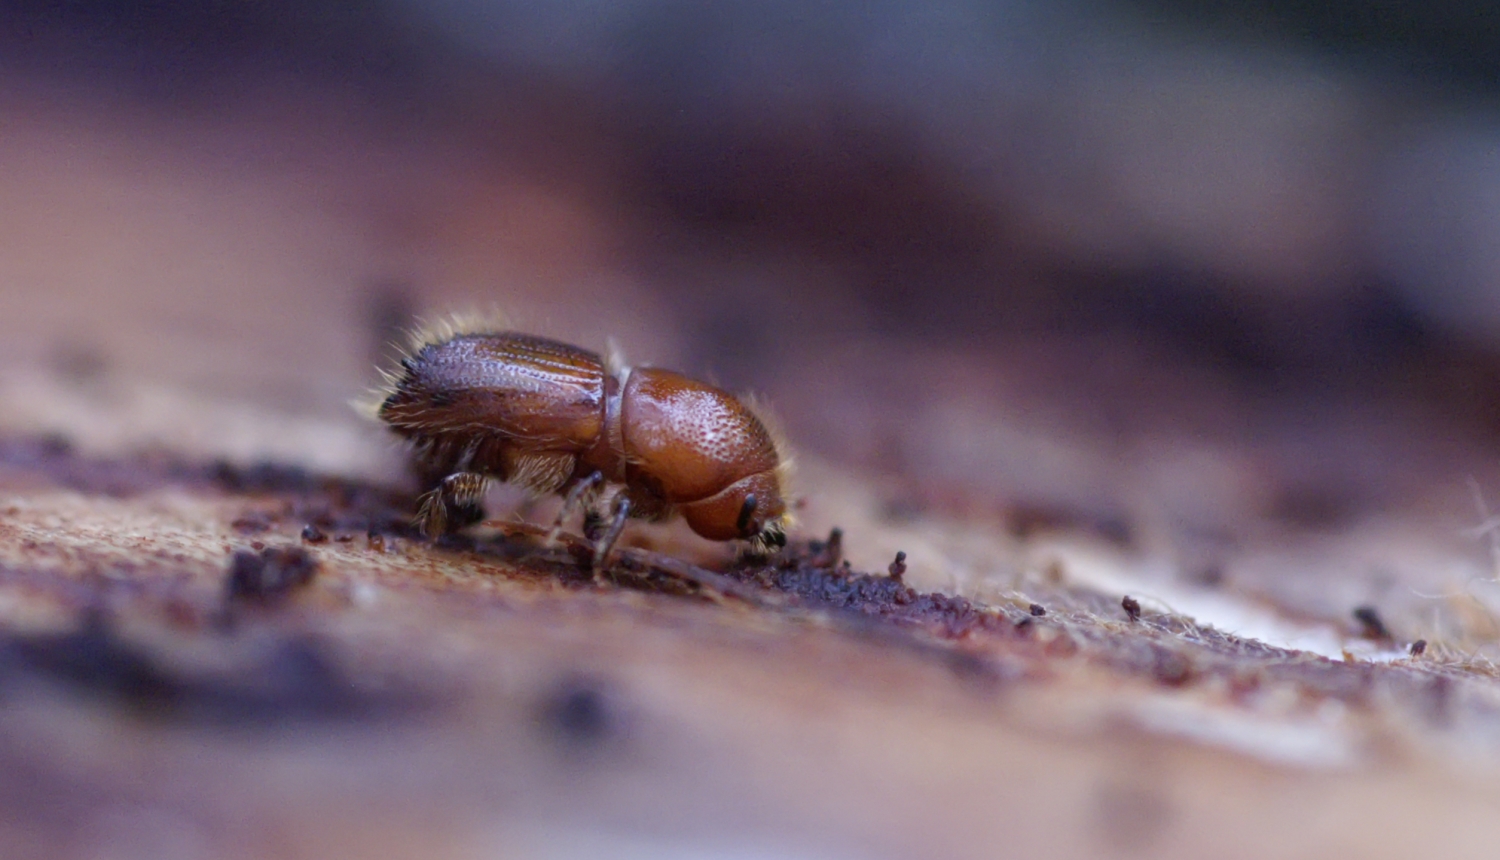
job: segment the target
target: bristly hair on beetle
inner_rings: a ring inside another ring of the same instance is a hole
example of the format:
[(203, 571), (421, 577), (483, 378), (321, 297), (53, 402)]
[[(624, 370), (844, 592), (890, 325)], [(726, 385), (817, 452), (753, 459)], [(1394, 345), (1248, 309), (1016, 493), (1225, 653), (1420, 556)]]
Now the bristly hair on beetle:
[(561, 342), (511, 330), (493, 317), (449, 317), (414, 333), (367, 410), (412, 444), (418, 463), (435, 484), (421, 498), (416, 522), (430, 538), (478, 521), (485, 489), (491, 480), (515, 484), (537, 495), (559, 494), (564, 501), (548, 540), (555, 540), (567, 518), (581, 507), (596, 514), (607, 507), (607, 527), (595, 544), (594, 567), (597, 576), (629, 518), (658, 520), (680, 515), (694, 532), (713, 541), (740, 540), (752, 553), (771, 554), (785, 545), (790, 516), (786, 493), (791, 459), (763, 405), (670, 370), (629, 366), (612, 343), (605, 356)]

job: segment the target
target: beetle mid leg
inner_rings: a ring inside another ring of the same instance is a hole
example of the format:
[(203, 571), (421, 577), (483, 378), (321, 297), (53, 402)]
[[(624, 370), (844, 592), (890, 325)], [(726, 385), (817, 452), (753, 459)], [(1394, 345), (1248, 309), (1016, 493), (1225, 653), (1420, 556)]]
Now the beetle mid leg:
[(416, 521), (422, 534), (429, 538), (436, 538), (450, 531), (460, 529), (483, 519), (482, 501), (489, 481), (483, 474), (475, 472), (458, 472), (444, 477), (437, 487), (421, 496)]
[(553, 546), (560, 535), (565, 521), (580, 505), (590, 507), (597, 492), (604, 479), (603, 474), (596, 470), (574, 483), (568, 490), (553, 525), (547, 534), (544, 545)]
[(595, 584), (602, 584), (602, 572), (605, 568), (608, 556), (631, 514), (632, 503), (630, 497), (627, 493), (622, 492), (615, 495), (611, 503), (609, 524), (604, 534), (596, 542), (592, 568)]

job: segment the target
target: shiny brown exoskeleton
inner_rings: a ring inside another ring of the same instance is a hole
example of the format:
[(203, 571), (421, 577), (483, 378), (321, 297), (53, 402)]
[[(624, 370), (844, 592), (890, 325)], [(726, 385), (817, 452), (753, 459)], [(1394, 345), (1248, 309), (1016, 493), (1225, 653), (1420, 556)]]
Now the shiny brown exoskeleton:
[(377, 416), (414, 444), (420, 462), (438, 482), (435, 489), (423, 496), (418, 517), (422, 531), (432, 537), (473, 521), (489, 479), (515, 483), (539, 494), (562, 493), (566, 499), (557, 524), (581, 503), (589, 503), (606, 488), (614, 485), (608, 528), (596, 544), (595, 566), (600, 568), (628, 517), (659, 519), (680, 513), (695, 533), (713, 540), (743, 540), (762, 553), (785, 545), (784, 458), (764, 422), (733, 394), (666, 369), (612, 367), (598, 354), (560, 342), (516, 332), (481, 331), (418, 336), (391, 381)]

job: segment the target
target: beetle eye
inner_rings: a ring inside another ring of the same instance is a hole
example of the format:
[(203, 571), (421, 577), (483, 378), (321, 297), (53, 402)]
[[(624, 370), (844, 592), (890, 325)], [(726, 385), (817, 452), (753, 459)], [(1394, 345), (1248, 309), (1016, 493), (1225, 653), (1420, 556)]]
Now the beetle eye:
[(746, 534), (751, 519), (756, 509), (758, 502), (756, 497), (753, 493), (746, 496), (738, 515), (736, 522), (736, 529), (742, 534)]

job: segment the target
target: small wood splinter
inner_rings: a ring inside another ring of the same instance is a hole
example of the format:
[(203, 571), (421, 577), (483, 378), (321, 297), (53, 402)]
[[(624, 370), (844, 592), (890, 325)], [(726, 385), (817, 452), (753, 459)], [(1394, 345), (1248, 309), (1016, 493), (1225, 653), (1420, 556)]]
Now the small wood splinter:
[(888, 574), (890, 578), (899, 582), (903, 582), (907, 568), (906, 561), (906, 553), (903, 551), (898, 551), (895, 556), (894, 560), (888, 567)]

